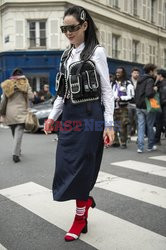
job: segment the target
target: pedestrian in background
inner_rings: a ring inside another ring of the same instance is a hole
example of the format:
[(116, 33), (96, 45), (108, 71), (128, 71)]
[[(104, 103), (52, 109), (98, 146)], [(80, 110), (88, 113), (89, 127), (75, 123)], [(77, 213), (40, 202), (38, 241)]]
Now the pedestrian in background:
[(161, 145), (161, 133), (164, 132), (166, 133), (166, 70), (162, 69), (158, 69), (160, 70), (157, 70), (157, 82), (158, 90), (160, 97), (161, 112), (157, 112), (156, 126), (155, 141), (156, 144)]
[[(104, 48), (99, 45), (96, 34), (96, 27), (89, 13), (83, 8), (79, 6), (73, 6), (65, 11), (64, 18), (64, 25), (60, 27), (62, 32), (70, 40), (71, 48), (65, 51), (61, 59), (60, 73), (57, 76), (57, 97), (54, 103), (53, 109), (45, 125), (45, 132), (52, 130), (52, 125), (62, 111), (62, 126), (66, 121), (70, 121), (70, 129), (64, 129), (59, 132), (59, 137), (56, 156), (56, 167), (53, 185), (53, 198), (58, 201), (76, 200), (76, 214), (71, 228), (65, 236), (65, 241), (72, 241), (78, 239), (81, 233), (87, 233), (87, 221), (89, 208), (95, 206), (94, 199), (89, 195), (95, 184), (100, 167), (103, 151), (104, 141), (111, 145), (114, 138), (113, 123), (113, 116), (114, 102), (113, 95), (109, 79), (109, 72)], [(100, 127), (87, 130), (86, 123), (92, 122), (100, 124)], [(76, 125), (73, 125), (79, 120), (80, 127), (76, 129)], [(103, 113), (103, 104), (106, 110)], [(103, 125), (105, 119), (105, 130)]]
[(130, 137), (134, 135), (135, 135), (136, 131), (137, 123), (136, 108), (135, 99), (135, 91), (140, 74), (140, 70), (137, 68), (133, 68), (131, 72), (131, 76), (130, 80), (133, 85), (134, 89), (134, 97), (129, 101), (128, 106), (129, 123), (128, 126), (128, 139), (132, 138)]
[(127, 127), (129, 123), (128, 110), (128, 102), (134, 98), (134, 88), (131, 82), (132, 81), (127, 80), (127, 75), (125, 69), (122, 67), (118, 67), (116, 70), (116, 75), (115, 79), (112, 83), (113, 92), (115, 101), (115, 103), (114, 120), (117, 128), (115, 131), (115, 138), (114, 142), (113, 147), (117, 147), (121, 146), (122, 150), (123, 149), (127, 148)]
[(6, 112), (5, 119), (5, 123), (11, 128), (13, 139), (14, 139), (13, 144), (13, 151), (12, 149), (13, 161), (16, 163), (20, 161), (21, 146), (24, 129), (25, 120), (28, 110), (28, 101), (29, 99), (33, 99), (33, 94), (31, 90), (31, 88), (27, 79), (23, 74), (22, 70), (18, 68), (13, 71), (13, 72), (11, 77), (3, 82), (1, 85), (3, 92), (3, 98), (7, 98)]
[(52, 96), (49, 90), (49, 86), (50, 85), (46, 84), (44, 85), (42, 90), (38, 92), (38, 96), (41, 103), (42, 102), (49, 100)]
[(156, 117), (156, 113), (154, 112), (147, 112), (146, 108), (145, 97), (150, 98), (154, 97), (155, 93), (156, 93), (154, 89), (155, 84), (156, 72), (156, 65), (152, 64), (146, 64), (144, 67), (145, 74), (138, 80), (136, 89), (135, 94), (136, 106), (137, 110), (138, 130), (138, 147), (137, 152), (141, 154), (144, 150), (144, 142), (145, 128), (147, 128), (148, 146), (147, 150), (149, 151), (153, 151), (157, 149), (155, 145), (155, 140), (154, 125)]

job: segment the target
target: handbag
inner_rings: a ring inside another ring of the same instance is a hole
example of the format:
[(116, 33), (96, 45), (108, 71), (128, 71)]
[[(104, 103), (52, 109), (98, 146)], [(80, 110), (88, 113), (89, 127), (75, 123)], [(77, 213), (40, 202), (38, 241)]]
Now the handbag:
[(1, 116), (5, 116), (6, 115), (6, 111), (8, 99), (4, 93), (0, 104), (0, 114)]
[(37, 131), (39, 127), (39, 123), (38, 119), (34, 113), (29, 111), (28, 112), (25, 119), (25, 129), (28, 131), (33, 132), (33, 133)]
[(160, 101), (159, 94), (160, 93), (156, 92), (153, 98), (147, 98), (146, 96), (145, 100), (146, 104), (146, 108), (147, 112), (157, 112), (161, 111)]
[(29, 103), (28, 95), (26, 95), (28, 94), (24, 95), (28, 111), (26, 116), (25, 119), (25, 128), (27, 131), (35, 133), (38, 130), (39, 126), (39, 122), (37, 116), (32, 112), (28, 109)]

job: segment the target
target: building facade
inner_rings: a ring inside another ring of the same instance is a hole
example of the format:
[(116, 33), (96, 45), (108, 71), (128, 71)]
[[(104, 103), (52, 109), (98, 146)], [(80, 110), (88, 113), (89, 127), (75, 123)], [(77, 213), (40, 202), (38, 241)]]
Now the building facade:
[[(0, 0), (0, 82), (8, 77), (15, 67), (21, 67), (27, 75), (34, 90), (40, 90), (43, 84), (49, 83), (52, 94), (55, 94), (55, 76), (59, 67), (60, 57), (64, 49), (68, 46), (68, 42), (65, 37), (60, 31), (60, 26), (63, 22), (63, 14), (65, 9), (71, 5), (71, 1), (53, 0), (12, 0)], [(139, 65), (151, 62), (157, 64), (158, 67), (166, 68), (166, 0), (85, 0), (74, 1), (75, 4), (80, 5), (88, 9), (94, 20), (98, 29), (98, 34), (100, 42), (106, 49), (108, 57), (110, 72), (114, 73), (116, 67), (121, 64), (125, 65), (129, 71), (133, 65)]]

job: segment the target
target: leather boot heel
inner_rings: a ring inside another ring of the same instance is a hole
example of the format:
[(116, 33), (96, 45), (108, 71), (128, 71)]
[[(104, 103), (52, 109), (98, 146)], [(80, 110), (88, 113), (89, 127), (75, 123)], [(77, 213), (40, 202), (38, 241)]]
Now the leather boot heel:
[(93, 209), (96, 205), (94, 198), (90, 196), (89, 198), (92, 200), (92, 204), (91, 206)]
[(83, 228), (81, 233), (85, 233), (84, 234), (88, 232), (87, 220), (84, 228)]

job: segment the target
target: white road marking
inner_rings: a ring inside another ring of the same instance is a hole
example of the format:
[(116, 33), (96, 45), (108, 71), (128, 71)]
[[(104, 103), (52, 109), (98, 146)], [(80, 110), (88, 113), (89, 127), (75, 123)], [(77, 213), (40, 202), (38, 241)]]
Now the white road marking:
[(123, 161), (112, 163), (110, 164), (113, 165), (114, 165), (129, 169), (135, 170), (146, 173), (160, 176), (165, 177), (166, 177), (166, 167), (162, 167), (160, 166), (147, 163), (131, 160), (125, 160), (127, 161)]
[[(107, 213), (97, 209), (92, 210), (94, 211), (90, 211), (89, 218), (89, 232), (85, 235), (82, 234), (80, 238), (83, 241), (100, 250), (104, 250), (108, 249), (115, 250), (138, 250), (142, 249), (147, 250), (165, 250), (166, 243), (166, 239), (165, 237), (138, 226)], [(24, 184), (1, 190), (0, 189), (0, 194), (6, 197), (27, 209), (37, 215), (58, 227), (66, 231), (70, 228), (74, 216), (75, 206), (75, 201), (61, 202), (56, 202), (52, 200), (52, 194), (50, 190), (33, 182), (29, 182)]]
[(163, 161), (166, 161), (166, 155), (160, 155), (162, 156), (158, 156), (148, 157), (151, 159)]
[(166, 208), (166, 189), (157, 187), (152, 185), (146, 184), (139, 182), (123, 178), (103, 172), (100, 172), (95, 187), (102, 188), (102, 189), (118, 193), (132, 198), (136, 199), (164, 208)]
[(4, 246), (0, 244), (0, 250), (7, 250)]

